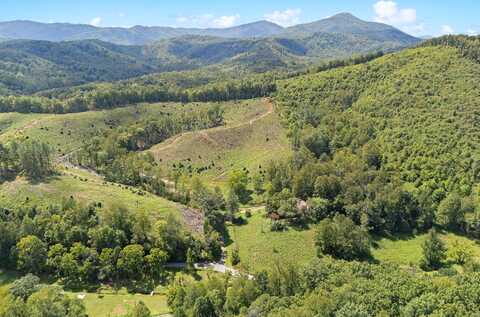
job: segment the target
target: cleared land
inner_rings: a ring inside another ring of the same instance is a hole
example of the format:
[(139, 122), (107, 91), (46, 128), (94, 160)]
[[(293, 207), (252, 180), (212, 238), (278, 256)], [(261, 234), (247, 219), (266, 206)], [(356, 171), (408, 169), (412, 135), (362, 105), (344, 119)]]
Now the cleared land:
[(281, 125), (278, 117), (273, 110), (273, 105), (268, 99), (237, 102), (225, 105), (225, 111), (226, 125), (221, 127), (199, 131), (185, 133), (171, 138), (149, 149), (161, 166), (168, 170), (181, 166), (184, 170), (189, 171), (213, 185), (224, 185), (230, 171), (238, 169), (245, 169), (253, 173), (257, 172), (263, 168), (269, 161), (287, 156), (291, 153), (285, 131)]
[(174, 203), (160, 197), (146, 193), (142, 193), (137, 189), (127, 186), (104, 182), (102, 179), (86, 172), (74, 169), (67, 169), (61, 171), (60, 175), (52, 177), (44, 182), (40, 183), (32, 183), (22, 178), (18, 178), (13, 181), (4, 183), (0, 185), (0, 204), (5, 207), (10, 208), (30, 206), (34, 206), (45, 207), (53, 203), (59, 203), (64, 199), (72, 196), (76, 199), (87, 204), (93, 202), (101, 202), (103, 206), (108, 207), (114, 204), (121, 204), (132, 210), (143, 211), (147, 212), (156, 218), (165, 216), (169, 213), (180, 215), (179, 206)]
[(315, 229), (301, 230), (292, 229), (282, 232), (274, 232), (270, 231), (270, 220), (264, 216), (264, 210), (260, 210), (253, 213), (252, 218), (246, 218), (247, 223), (239, 226), (231, 225), (228, 228), (229, 235), (232, 242), (228, 247), (228, 252), (231, 253), (234, 248), (238, 248), (243, 267), (252, 272), (269, 268), (277, 261), (288, 261), (300, 265), (305, 264), (315, 257), (316, 253), (314, 242)]

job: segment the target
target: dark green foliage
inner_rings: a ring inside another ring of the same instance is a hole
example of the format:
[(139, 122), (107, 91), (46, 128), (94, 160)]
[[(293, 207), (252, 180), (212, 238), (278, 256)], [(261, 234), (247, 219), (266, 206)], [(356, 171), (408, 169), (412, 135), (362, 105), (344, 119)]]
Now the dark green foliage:
[(425, 270), (435, 270), (441, 268), (446, 257), (446, 248), (444, 243), (442, 242), (435, 229), (431, 229), (425, 241), (422, 246), (423, 253), (423, 257), (421, 265)]
[(459, 229), (463, 225), (465, 214), (465, 212), (462, 208), (462, 202), (461, 198), (458, 194), (452, 193), (442, 200), (438, 206), (436, 216), (436, 222), (440, 225), (445, 227), (449, 229)]
[(47, 247), (45, 243), (37, 237), (32, 235), (29, 235), (22, 238), (16, 245), (15, 253), (17, 260), (17, 267), (18, 269), (27, 273), (41, 273), (45, 268), (47, 257)]
[(236, 249), (233, 249), (230, 260), (233, 266), (238, 265), (241, 261), (238, 248), (234, 248)]
[[(479, 39), (459, 36), (430, 41), (421, 47), (385, 56), (366, 63), (294, 78), (278, 82), (276, 101), (287, 126), (296, 152), (293, 158), (279, 167), (277, 163), (267, 170), (266, 179), (268, 191), (267, 200), (275, 201), (284, 188), (288, 188), (294, 196), (303, 200), (318, 198), (326, 200), (319, 214), (343, 213), (372, 232), (381, 233), (407, 232), (429, 229), (435, 220), (447, 228), (475, 233), (478, 227), (471, 203), (464, 208), (461, 202), (472, 196), (478, 179), (478, 147), (473, 140), (477, 140), (480, 132), (476, 123), (476, 100), (479, 94), (477, 82), (480, 75), (480, 67), (475, 57)], [(318, 205), (310, 207), (310, 214), (318, 214)], [(285, 202), (292, 198), (285, 196)]]
[(321, 221), (317, 229), (316, 238), (316, 243), (319, 256), (326, 255), (330, 255), (336, 258), (345, 260), (364, 259), (370, 257), (370, 238), (367, 232), (359, 226), (356, 226), (352, 220), (342, 215), (336, 215), (333, 219), (328, 218)]
[[(95, 203), (85, 208), (71, 199), (65, 201), (61, 206), (53, 205), (46, 209), (22, 209), (14, 210), (0, 209), (0, 226), (2, 233), (0, 240), (1, 257), (0, 268), (17, 268), (23, 272), (39, 274), (44, 273), (59, 278), (65, 286), (75, 288), (93, 285), (99, 282), (118, 283), (122, 281), (154, 281), (159, 282), (165, 279), (165, 262), (170, 261), (185, 261), (188, 249), (195, 248), (196, 260), (207, 260), (202, 256), (210, 256), (213, 243), (210, 235), (204, 239), (192, 237), (190, 233), (184, 231), (181, 224), (173, 216), (151, 223), (152, 219), (147, 217), (148, 226), (140, 215), (135, 214), (120, 205), (100, 211)], [(21, 287), (31, 279), (27, 277), (19, 281)], [(16, 293), (25, 293), (22, 289)]]
[(32, 274), (27, 274), (21, 278), (14, 281), (10, 289), (10, 293), (16, 298), (20, 298), (26, 300), (34, 293), (39, 289), (40, 285), (40, 279), (36, 276)]
[(141, 301), (134, 305), (134, 306), (129, 313), (123, 316), (124, 317), (151, 317), (151, 313), (148, 307)]
[(31, 179), (36, 180), (41, 179), (47, 176), (52, 174), (53, 170), (53, 152), (51, 148), (47, 143), (36, 141), (26, 141), (21, 143), (18, 149), (18, 154), (21, 168), (26, 175)]
[(256, 316), (269, 317), (292, 316), (444, 316), (470, 316), (478, 314), (479, 273), (469, 273), (459, 276), (447, 277), (428, 276), (405, 271), (394, 265), (378, 265), (355, 262), (347, 262), (323, 258), (314, 261), (308, 265), (299, 269), (289, 265), (279, 264), (268, 272), (261, 272), (252, 279), (243, 278), (213, 277), (197, 282), (184, 276), (178, 276), (168, 290), (168, 303), (177, 316), (194, 316), (201, 311), (209, 313), (213, 316)]
[(248, 173), (245, 171), (234, 171), (230, 174), (228, 182), (229, 190), (238, 197), (239, 202), (242, 204), (248, 203), (251, 199), (251, 191), (248, 189), (249, 181)]

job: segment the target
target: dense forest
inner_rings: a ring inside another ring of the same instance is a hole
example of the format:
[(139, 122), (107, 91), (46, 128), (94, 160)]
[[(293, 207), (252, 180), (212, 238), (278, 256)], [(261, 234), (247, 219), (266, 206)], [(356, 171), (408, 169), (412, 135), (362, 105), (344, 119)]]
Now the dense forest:
[[(478, 133), (475, 121), (477, 93), (476, 82), (480, 69), (475, 60), (461, 58), (470, 54), (432, 40), (431, 45), (387, 56), (368, 63), (279, 82), (277, 99), (282, 116), (289, 128), (294, 147), (298, 149), (292, 161), (273, 164), (266, 176), (269, 183), (271, 212), (287, 219), (295, 215), (282, 215), (278, 197), (294, 197), (308, 201), (313, 206), (318, 206), (323, 217), (328, 213), (343, 213), (372, 232), (381, 233), (407, 232), (427, 229), (436, 224), (477, 235), (475, 210), (477, 197), (478, 168), (477, 145)], [(452, 201), (462, 208), (440, 208)], [(474, 47), (475, 39), (458, 38)]]

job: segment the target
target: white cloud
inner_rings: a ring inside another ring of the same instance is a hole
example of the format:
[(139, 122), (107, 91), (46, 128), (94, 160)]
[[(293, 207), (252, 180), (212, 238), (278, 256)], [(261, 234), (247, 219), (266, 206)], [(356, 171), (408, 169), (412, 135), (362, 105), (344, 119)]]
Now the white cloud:
[(214, 19), (212, 22), (215, 27), (224, 28), (232, 27), (233, 26), (237, 23), (240, 18), (240, 15), (236, 14), (237, 15), (226, 16), (222, 16)]
[(98, 27), (96, 26), (99, 26), (102, 22), (102, 18), (100, 17), (96, 17), (94, 18), (90, 21), (90, 25)]
[(122, 12), (117, 15), (122, 18), (126, 16), (126, 14)]
[(397, 27), (405, 32), (415, 35), (420, 35), (425, 32), (425, 28), (424, 24), (417, 21), (417, 12), (415, 8), (401, 8), (395, 1), (389, 0), (380, 0), (374, 4), (373, 8), (375, 12), (375, 18), (374, 18), (376, 22), (388, 24)]
[(396, 2), (388, 0), (381, 0), (374, 4), (374, 10), (376, 15), (375, 20), (378, 22), (391, 24), (395, 25), (399, 25), (412, 24), (416, 22), (417, 16), (416, 9), (412, 8), (400, 8)]
[(450, 34), (451, 34), (455, 33), (454, 29), (449, 25), (442, 25), (441, 28), (441, 34), (445, 35)]
[(300, 16), (302, 12), (301, 9), (287, 9), (283, 11), (275, 11), (264, 15), (265, 20), (284, 26), (291, 26), (299, 23), (300, 21)]
[(240, 14), (221, 16), (217, 16), (210, 14), (204, 14), (197, 16), (178, 16), (176, 19), (176, 23), (182, 26), (194, 27), (209, 28), (226, 28), (231, 27), (237, 24), (240, 19)]
[(479, 32), (473, 29), (468, 29), (466, 33), (468, 34), (466, 35), (475, 36), (479, 34)]

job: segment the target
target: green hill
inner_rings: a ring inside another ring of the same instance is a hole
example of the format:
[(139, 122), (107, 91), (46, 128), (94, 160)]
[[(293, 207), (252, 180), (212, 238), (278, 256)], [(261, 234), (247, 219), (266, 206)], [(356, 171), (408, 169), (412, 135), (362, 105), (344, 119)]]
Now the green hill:
[(85, 41), (56, 43), (43, 41), (7, 41), (0, 44), (0, 89), (10, 93), (30, 93), (46, 89), (76, 85), (96, 81), (111, 81), (134, 77), (161, 70), (161, 66), (157, 63), (151, 61), (149, 56), (144, 53), (142, 47), (128, 46), (121, 46), (98, 41)]
[[(479, 146), (478, 103), (480, 92), (477, 82), (480, 77), (480, 65), (478, 61), (478, 41), (473, 38), (446, 38), (426, 43), (421, 47), (387, 55), (370, 62), (302, 76), (279, 82), (276, 100), (297, 151), (297, 158), (289, 162), (283, 177), (273, 173), (268, 177), (272, 184), (286, 184), (295, 197), (307, 200), (313, 197), (326, 199), (328, 214), (344, 213), (373, 232), (383, 234), (429, 229), (433, 223), (477, 236), (476, 226), (480, 155)], [(458, 205), (458, 217), (444, 219), (445, 206), (454, 200)], [(270, 193), (273, 197), (285, 187), (280, 187)]]
[(382, 158), (382, 168), (397, 173), (402, 180), (418, 188), (441, 189), (446, 191), (459, 190), (470, 192), (479, 178), (477, 167), (479, 158), (478, 143), (480, 131), (476, 122), (478, 109), (476, 101), (480, 96), (480, 91), (476, 83), (480, 75), (480, 65), (461, 56), (456, 48), (442, 47), (424, 47), (386, 56), (370, 63), (301, 77), (281, 83), (277, 100), (288, 117), (288, 121), (299, 126), (303, 124), (324, 130), (330, 137), (333, 150), (348, 148), (357, 151), (369, 143), (378, 145)]

